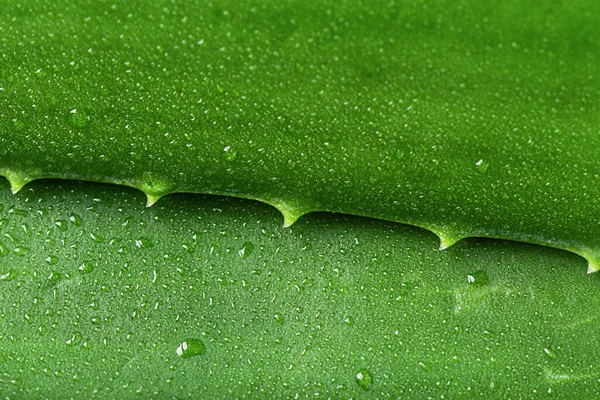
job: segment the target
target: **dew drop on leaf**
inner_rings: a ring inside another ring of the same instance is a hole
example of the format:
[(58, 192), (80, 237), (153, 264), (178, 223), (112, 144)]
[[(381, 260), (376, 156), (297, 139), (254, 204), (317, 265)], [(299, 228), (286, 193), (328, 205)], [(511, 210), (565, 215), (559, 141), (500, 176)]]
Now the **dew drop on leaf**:
[(27, 247), (24, 246), (14, 247), (14, 253), (19, 256), (23, 256), (27, 254), (28, 253), (30, 249)]
[(57, 264), (58, 260), (59, 259), (55, 256), (51, 255), (47, 257), (46, 256), (45, 260), (49, 265), (53, 265)]
[(246, 242), (243, 246), (239, 251), (239, 256), (244, 259), (249, 257), (252, 253), (254, 249), (254, 244), (253, 244), (250, 242)]
[(475, 164), (479, 173), (484, 174), (486, 173), (489, 167), (489, 163), (482, 159), (479, 159)]
[(90, 116), (87, 115), (83, 112), (76, 110), (78, 109), (74, 109), (70, 111), (71, 117), (70, 121), (73, 126), (78, 127), (83, 127), (87, 125), (90, 121)]
[(229, 146), (224, 149), (225, 153), (225, 159), (228, 161), (232, 162), (236, 160), (237, 156), (237, 152), (230, 149)]
[(371, 373), (366, 369), (362, 369), (356, 374), (355, 379), (356, 383), (364, 390), (366, 391), (370, 390), (373, 383), (373, 377)]
[(556, 355), (551, 348), (544, 348), (543, 350), (546, 357), (550, 359), (554, 359), (556, 356)]
[(8, 270), (4, 270), (0, 271), (0, 281), (10, 281), (15, 278), (17, 274), (16, 270), (12, 269), (6, 269)]
[(105, 241), (105, 240), (102, 236), (92, 233), (89, 234), (89, 235), (92, 240), (97, 243), (104, 243)]
[(75, 332), (66, 340), (66, 344), (70, 346), (79, 343), (82, 339), (82, 334), (79, 332)]
[(51, 271), (47, 278), (47, 281), (55, 283), (61, 280), (62, 279), (61, 274), (57, 271), (53, 271), (55, 270)]
[(71, 214), (69, 218), (69, 220), (73, 225), (78, 226), (82, 226), (83, 222), (83, 220), (79, 215), (75, 214)]
[(92, 299), (92, 300), (89, 305), (93, 310), (98, 310), (99, 307), (99, 303), (97, 299)]
[(308, 251), (312, 249), (312, 244), (310, 243), (306, 243), (306, 245), (302, 247), (301, 251)]
[(489, 282), (489, 278), (487, 274), (484, 270), (479, 270), (477, 271), (467, 275), (467, 280), (470, 285), (477, 286), (484, 286), (488, 285)]
[(274, 318), (277, 322), (278, 323), (281, 325), (284, 323), (284, 319), (282, 315), (280, 314), (276, 314), (275, 313)]
[(59, 230), (63, 232), (67, 231), (68, 227), (66, 221), (62, 220), (58, 220), (54, 222), (55, 226), (57, 226)]
[(94, 268), (93, 267), (88, 261), (84, 262), (78, 267), (78, 271), (82, 274), (87, 274), (93, 271)]
[(153, 247), (153, 243), (147, 238), (143, 237), (135, 240), (135, 244), (137, 248), (141, 248), (141, 249), (145, 248), (149, 248)]
[(198, 339), (190, 338), (191, 339), (186, 339), (180, 343), (176, 350), (177, 354), (182, 358), (188, 358), (202, 355), (206, 353), (206, 347), (202, 341)]
[(28, 224), (21, 224), (21, 227), (27, 236), (31, 236), (32, 234), (31, 230)]

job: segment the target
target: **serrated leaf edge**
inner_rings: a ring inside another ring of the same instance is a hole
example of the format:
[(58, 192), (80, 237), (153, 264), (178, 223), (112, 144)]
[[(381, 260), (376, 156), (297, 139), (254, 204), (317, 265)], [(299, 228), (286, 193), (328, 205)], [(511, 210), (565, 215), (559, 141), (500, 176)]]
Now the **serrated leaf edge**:
[[(472, 237), (483, 237), (491, 239), (507, 240), (532, 244), (569, 251), (586, 259), (588, 265), (586, 273), (590, 274), (600, 270), (600, 257), (596, 257), (594, 250), (559, 246), (552, 243), (539, 243), (515, 240), (510, 238), (485, 236), (458, 235), (448, 230), (445, 231), (436, 227), (425, 226), (405, 221), (386, 220), (392, 222), (414, 226), (428, 230), (435, 234), (440, 240), (439, 250), (444, 251), (461, 240)], [(258, 201), (275, 207), (283, 216), (283, 228), (291, 227), (301, 216), (311, 212), (323, 211), (327, 212), (329, 210), (316, 210), (306, 209), (294, 202), (278, 199), (266, 199), (221, 192), (192, 192), (198, 194), (220, 195)], [(150, 189), (144, 185), (107, 178), (105, 181), (98, 182), (127, 186), (140, 190), (145, 194), (147, 199), (146, 206), (150, 207), (167, 194), (178, 193), (190, 193), (176, 191), (167, 186), (159, 188), (154, 187)], [(4, 169), (0, 171), (0, 176), (4, 176), (9, 181), (12, 193), (17, 194), (24, 186), (33, 181), (41, 179), (66, 179), (58, 176), (41, 176), (37, 173), (25, 173)], [(359, 216), (373, 218), (372, 216), (357, 215)], [(86, 181), (97, 182), (92, 180), (80, 179)], [(381, 218), (374, 219), (385, 220)]]

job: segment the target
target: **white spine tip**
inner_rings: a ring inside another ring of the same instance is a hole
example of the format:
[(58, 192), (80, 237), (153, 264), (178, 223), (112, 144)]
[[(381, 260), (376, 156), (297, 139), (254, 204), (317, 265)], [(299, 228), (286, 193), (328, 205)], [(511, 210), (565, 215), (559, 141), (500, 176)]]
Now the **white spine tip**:
[(443, 235), (438, 234), (439, 240), (440, 238), (440, 243), (439, 250), (442, 251), (452, 246), (460, 240), (462, 239), (460, 238), (456, 238), (450, 237)]
[(146, 193), (147, 197), (146, 207), (150, 207), (156, 203), (161, 197), (162, 196), (157, 196)]
[(9, 179), (10, 185), (11, 187), (11, 191), (13, 195), (17, 194), (24, 186), (26, 183), (27, 182), (22, 182), (16, 181)]
[(287, 215), (284, 215), (284, 219), (283, 228), (287, 228), (294, 224), (294, 223), (296, 220), (296, 218), (292, 218)]
[(292, 207), (282, 202), (275, 203), (269, 203), (276, 207), (281, 213), (284, 219), (283, 228), (289, 227), (296, 222), (298, 218), (304, 214), (300, 209), (296, 207)]
[(589, 274), (594, 273), (600, 270), (600, 263), (598, 259), (594, 256), (584, 255), (583, 257), (587, 260), (588, 264), (587, 273)]
[(451, 241), (441, 240), (440, 242), (439, 251), (443, 251), (454, 245), (457, 242), (455, 241)]

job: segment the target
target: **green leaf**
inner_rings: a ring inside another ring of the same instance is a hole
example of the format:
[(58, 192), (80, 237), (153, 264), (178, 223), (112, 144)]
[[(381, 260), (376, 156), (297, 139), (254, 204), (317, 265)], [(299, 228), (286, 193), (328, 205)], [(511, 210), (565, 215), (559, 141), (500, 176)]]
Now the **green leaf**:
[(155, 1), (139, 4), (123, 1), (108, 3), (77, 0), (61, 2), (32, 1), (27, 6), (7, 1), (0, 19), (3, 28), (0, 169), (16, 190), (33, 179), (46, 177), (82, 179), (125, 184), (145, 191), (150, 204), (172, 191), (221, 194), (260, 200), (281, 209), (287, 226), (309, 211), (332, 211), (380, 218), (424, 227), (439, 235), (443, 249), (464, 237), (479, 236), (516, 240), (568, 249), (588, 259), (590, 271), (596, 270), (600, 239), (596, 210), (600, 208), (598, 148), (600, 144), (600, 83), (597, 72), (600, 61), (600, 3), (595, 0), (564, 3), (511, 1), (490, 3), (470, 0), (425, 4), (421, 2), (238, 1), (232, 2)]
[(139, 392), (143, 397), (248, 398), (331, 397), (490, 398), (533, 397), (551, 394), (559, 398), (591, 398), (598, 395), (598, 351), (592, 340), (598, 335), (597, 315), (600, 299), (596, 294), (600, 276), (581, 274), (579, 267), (584, 261), (569, 253), (516, 243), (469, 239), (444, 252), (437, 251), (437, 238), (424, 230), (379, 221), (329, 214), (311, 214), (288, 230), (280, 228), (275, 210), (259, 203), (209, 196), (174, 195), (150, 209), (144, 208), (139, 194), (129, 189), (74, 183), (40, 182), (29, 186), (13, 199), (6, 189), (0, 191), (3, 254), (0, 258), (0, 392), (9, 398), (70, 397), (128, 398)]
[[(588, 259), (590, 272), (599, 268), (598, 187), (600, 11), (598, 1), (552, 2), (407, 1), (201, 1), (109, 2), (0, 1), (0, 172), (18, 194), (13, 198), (2, 180), (0, 197), (0, 394), (7, 398), (142, 397), (256, 398), (523, 397), (593, 398), (599, 396), (595, 349), (598, 276), (582, 274), (583, 260), (571, 253), (512, 242), (468, 239), (441, 253), (437, 239), (427, 231), (380, 220), (407, 223), (434, 231), (444, 248), (471, 236), (502, 238), (565, 249)], [(286, 227), (310, 211), (329, 211), (373, 217), (381, 220), (313, 212), (284, 230), (273, 208), (246, 200), (174, 193), (148, 210), (140, 194), (128, 188), (76, 182), (33, 182), (42, 177), (124, 184), (145, 191), (149, 206), (168, 193), (185, 192), (223, 195), (263, 201), (282, 211)]]

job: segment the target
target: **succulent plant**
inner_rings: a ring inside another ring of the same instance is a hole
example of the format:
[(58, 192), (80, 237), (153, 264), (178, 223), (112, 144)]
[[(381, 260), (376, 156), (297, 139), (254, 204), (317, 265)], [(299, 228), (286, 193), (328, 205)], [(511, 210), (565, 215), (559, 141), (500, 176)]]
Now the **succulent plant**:
[(336, 398), (375, 397), (595, 397), (600, 393), (595, 349), (598, 278), (593, 272), (600, 268), (599, 110), (600, 6), (595, 1), (551, 2), (407, 1), (213, 1), (102, 2), (34, 0), (25, 4), (5, 0), (0, 17), (0, 174), (7, 178), (0, 193), (0, 394), (6, 397), (178, 397), (310, 397)]

